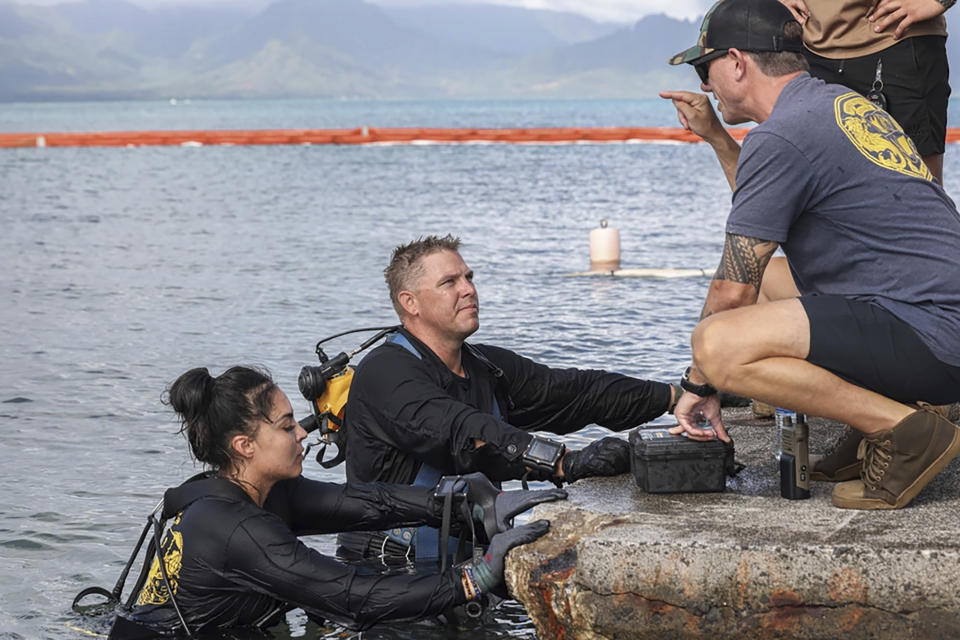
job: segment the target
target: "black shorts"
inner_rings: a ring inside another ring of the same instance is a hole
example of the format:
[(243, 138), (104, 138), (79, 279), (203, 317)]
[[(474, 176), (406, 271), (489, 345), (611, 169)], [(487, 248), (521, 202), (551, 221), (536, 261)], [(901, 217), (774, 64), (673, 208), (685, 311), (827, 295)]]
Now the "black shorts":
[(946, 134), (947, 106), (951, 90), (948, 82), (949, 72), (944, 36), (917, 36), (905, 39), (880, 52), (860, 57), (845, 59), (824, 58), (805, 50), (811, 74), (829, 83), (842, 84), (864, 95), (873, 88), (878, 60), (882, 59), (883, 92), (887, 99), (887, 110), (915, 143), (920, 156), (943, 154)]
[(831, 371), (847, 381), (903, 403), (923, 401), (933, 404), (947, 404), (960, 400), (960, 367), (952, 366), (937, 359), (912, 328), (889, 312), (872, 303), (848, 299), (840, 296), (818, 295), (799, 298), (810, 321), (810, 350), (807, 361)]

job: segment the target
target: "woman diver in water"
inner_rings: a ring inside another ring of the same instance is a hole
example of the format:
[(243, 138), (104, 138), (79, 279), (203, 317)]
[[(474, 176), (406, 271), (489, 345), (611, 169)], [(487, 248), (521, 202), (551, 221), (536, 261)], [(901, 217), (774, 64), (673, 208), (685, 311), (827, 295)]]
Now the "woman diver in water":
[[(179, 377), (169, 389), (169, 403), (178, 415), (194, 456), (213, 470), (165, 493), (162, 516), (173, 520), (160, 548), (163, 566), (155, 558), (149, 576), (143, 583), (134, 606), (120, 612), (109, 638), (128, 638), (183, 635), (237, 628), (263, 628), (278, 622), (286, 611), (300, 606), (309, 616), (363, 629), (379, 622), (431, 618), (454, 606), (473, 600), (501, 583), (505, 556), (512, 547), (533, 541), (545, 533), (549, 524), (543, 520), (510, 530), (506, 524), (512, 516), (541, 502), (566, 497), (562, 490), (492, 493), (485, 503), (501, 524), (482, 559), (437, 573), (386, 575), (329, 558), (303, 544), (296, 536), (441, 523), (444, 498), (432, 488), (379, 484), (349, 486), (310, 480), (301, 476), (305, 432), (294, 418), (289, 399), (265, 372), (238, 365), (213, 378), (205, 368), (192, 369)], [(467, 477), (457, 486), (476, 485), (476, 478)], [(463, 499), (471, 502), (470, 488)]]

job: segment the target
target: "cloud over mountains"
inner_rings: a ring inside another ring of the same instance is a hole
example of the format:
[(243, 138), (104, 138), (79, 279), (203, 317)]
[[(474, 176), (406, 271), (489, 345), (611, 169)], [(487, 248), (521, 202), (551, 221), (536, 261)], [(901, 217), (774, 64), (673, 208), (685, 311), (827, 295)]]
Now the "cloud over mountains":
[[(0, 101), (188, 97), (198, 98), (311, 97), (362, 98), (575, 98), (651, 97), (664, 88), (698, 88), (691, 69), (670, 67), (666, 58), (696, 40), (700, 22), (650, 14), (633, 24), (601, 23), (574, 13), (479, 4), (432, 4), (421, 6), (382, 6), (359, 0), (282, 0), (200, 6), (184, 4), (147, 9), (123, 0), (84, 0), (54, 5), (29, 5), (0, 0)], [(960, 60), (960, 40), (948, 38), (950, 60)]]

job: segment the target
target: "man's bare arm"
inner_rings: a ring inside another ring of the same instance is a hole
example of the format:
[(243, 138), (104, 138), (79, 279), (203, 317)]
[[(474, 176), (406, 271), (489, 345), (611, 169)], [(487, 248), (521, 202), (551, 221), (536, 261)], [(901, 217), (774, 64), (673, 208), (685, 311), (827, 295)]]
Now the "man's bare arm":
[(725, 243), (720, 264), (713, 278), (701, 315), (701, 319), (723, 310), (754, 304), (757, 300), (764, 272), (779, 243), (761, 239), (727, 233), (725, 239)]

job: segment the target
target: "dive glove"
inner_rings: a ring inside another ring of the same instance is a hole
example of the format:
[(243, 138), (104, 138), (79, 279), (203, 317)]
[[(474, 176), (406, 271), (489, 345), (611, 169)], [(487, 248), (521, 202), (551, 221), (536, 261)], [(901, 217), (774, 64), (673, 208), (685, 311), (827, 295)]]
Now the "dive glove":
[(508, 552), (515, 547), (530, 543), (545, 534), (549, 528), (549, 520), (538, 520), (537, 521), (499, 533), (493, 537), (490, 544), (482, 558), (467, 565), (463, 569), (464, 588), (468, 599), (476, 599), (482, 594), (490, 591), (503, 583), (503, 577), (505, 565), (505, 558)]
[(562, 467), (565, 481), (571, 483), (583, 478), (598, 476), (612, 476), (629, 472), (631, 451), (630, 446), (627, 441), (611, 436), (593, 442), (585, 448), (575, 451), (568, 451), (563, 460)]
[(488, 540), (492, 540), (495, 535), (507, 531), (512, 525), (512, 521), (515, 516), (541, 503), (565, 499), (568, 493), (563, 489), (501, 491), (481, 471), (461, 476), (466, 485), (466, 500), (472, 504), (472, 514), (474, 519), (482, 523)]

